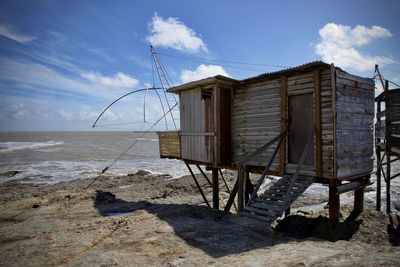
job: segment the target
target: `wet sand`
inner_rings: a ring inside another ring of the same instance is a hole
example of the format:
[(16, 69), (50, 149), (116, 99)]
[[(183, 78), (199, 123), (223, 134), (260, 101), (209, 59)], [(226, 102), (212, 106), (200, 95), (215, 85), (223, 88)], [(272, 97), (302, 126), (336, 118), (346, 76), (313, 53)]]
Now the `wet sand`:
[[(347, 219), (351, 206), (342, 206), (342, 220), (335, 237), (342, 239), (335, 242), (327, 241), (327, 210), (323, 203), (327, 199), (310, 195), (300, 198), (295, 204), (297, 212), (273, 225), (273, 229), (258, 221), (210, 209), (205, 206), (190, 176), (168, 181), (159, 176), (141, 172), (132, 175), (117, 177), (102, 177), (86, 190), (92, 179), (78, 180), (51, 185), (22, 184), (18, 182), (0, 184), (0, 266), (52, 266), (57, 265), (80, 266), (201, 266), (209, 265), (222, 266), (364, 266), (400, 266), (400, 232), (397, 217), (374, 211), (369, 203), (359, 218)], [(211, 190), (204, 179), (199, 179), (206, 192), (207, 198), (211, 201)], [(224, 174), (232, 188), (234, 177), (228, 173)], [(313, 211), (308, 208), (311, 204), (321, 206), (321, 210)], [(222, 193), (224, 200), (228, 198), (228, 193)]]

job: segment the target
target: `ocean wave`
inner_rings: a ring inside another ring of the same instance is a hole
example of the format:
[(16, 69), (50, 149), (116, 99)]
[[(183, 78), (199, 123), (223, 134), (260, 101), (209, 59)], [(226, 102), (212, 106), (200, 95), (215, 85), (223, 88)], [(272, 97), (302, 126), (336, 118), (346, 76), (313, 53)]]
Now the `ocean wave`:
[[(25, 164), (17, 166), (6, 166), (0, 169), (0, 183), (13, 180), (14, 181), (18, 180), (26, 183), (53, 184), (58, 182), (67, 181), (78, 179), (94, 178), (100, 174), (102, 169), (107, 165), (107, 162), (96, 160), (91, 161), (43, 161), (31, 164)], [(140, 170), (144, 170), (149, 172), (153, 175), (163, 175), (167, 179), (176, 179), (189, 174), (183, 161), (153, 158), (151, 159), (121, 160), (107, 171), (106, 175), (112, 177), (134, 173)], [(10, 176), (9, 173), (16, 170), (19, 172), (16, 175)]]
[(56, 146), (62, 145), (65, 143), (62, 141), (48, 141), (46, 142), (0, 142), (0, 153), (6, 153), (15, 151), (20, 150), (39, 150), (39, 149), (51, 147)]

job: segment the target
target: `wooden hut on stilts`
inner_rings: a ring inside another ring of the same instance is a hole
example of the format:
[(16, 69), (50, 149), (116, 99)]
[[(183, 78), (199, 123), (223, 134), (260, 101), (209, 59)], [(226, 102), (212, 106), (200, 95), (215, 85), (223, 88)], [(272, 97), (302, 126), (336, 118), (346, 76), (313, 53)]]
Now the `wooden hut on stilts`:
[(389, 84), (386, 80), (384, 90), (375, 100), (377, 104), (377, 114), (375, 128), (375, 147), (377, 166), (376, 170), (377, 184), (377, 191), (376, 208), (379, 212), (381, 208), (381, 201), (382, 175), (386, 184), (386, 212), (391, 213), (391, 180), (397, 177), (400, 177), (400, 172), (395, 170), (392, 166), (396, 162), (400, 162), (400, 89), (395, 89), (389, 90)]
[[(202, 172), (202, 166), (212, 171), (213, 207), (219, 209), (219, 180), (221, 168), (237, 170), (237, 179), (224, 210), (229, 211), (237, 195), (237, 204), (240, 214), (265, 221), (270, 224), (284, 213), (289, 211), (292, 203), (313, 183), (321, 183), (329, 186), (329, 215), (331, 226), (335, 227), (339, 223), (340, 209), (340, 195), (345, 192), (354, 191), (354, 213), (362, 212), (364, 187), (370, 184), (370, 174), (373, 169), (373, 157), (374, 80), (367, 78), (363, 78), (350, 74), (331, 64), (318, 61), (295, 67), (242, 80), (237, 80), (222, 76), (217, 76), (188, 83), (171, 88), (169, 92), (179, 94), (180, 104), (180, 132), (160, 132), (160, 157), (178, 158), (184, 161), (195, 179), (190, 166), (196, 165)], [(262, 184), (269, 175), (277, 175), (281, 177), (276, 183), (265, 191), (260, 190)], [(260, 177), (255, 185), (249, 180), (249, 173), (259, 173)]]

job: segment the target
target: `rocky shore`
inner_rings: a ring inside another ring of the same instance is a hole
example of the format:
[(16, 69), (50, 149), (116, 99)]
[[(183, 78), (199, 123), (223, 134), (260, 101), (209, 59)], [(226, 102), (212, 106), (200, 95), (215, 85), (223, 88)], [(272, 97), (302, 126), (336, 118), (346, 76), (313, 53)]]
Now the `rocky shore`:
[[(191, 177), (185, 177), (175, 180), (167, 180), (162, 176), (152, 175), (144, 171), (120, 177), (100, 177), (88, 188), (93, 179), (76, 180), (50, 185), (39, 185), (16, 182), (0, 184), (0, 266), (53, 266), (57, 265), (80, 266), (202, 266), (210, 265), (225, 266), (400, 266), (400, 232), (398, 217), (375, 211), (367, 202), (365, 212), (356, 218), (349, 218), (350, 207), (342, 206), (342, 221), (336, 233), (339, 240), (335, 242), (327, 241), (327, 211), (324, 207), (325, 198), (307, 193), (295, 203), (295, 213), (275, 223), (271, 229), (261, 222), (211, 209), (205, 206)], [(211, 190), (203, 178), (199, 178), (208, 199), (211, 199)], [(227, 172), (225, 176), (231, 186), (235, 178)], [(319, 204), (323, 208), (313, 211), (306, 207)], [(226, 201), (228, 194), (223, 192), (222, 196)]]

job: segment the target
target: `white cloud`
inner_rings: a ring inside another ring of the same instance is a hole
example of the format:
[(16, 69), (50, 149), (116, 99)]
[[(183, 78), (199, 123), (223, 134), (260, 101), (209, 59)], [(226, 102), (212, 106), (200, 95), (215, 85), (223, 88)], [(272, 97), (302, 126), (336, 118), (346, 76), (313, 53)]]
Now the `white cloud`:
[(15, 104), (11, 104), (6, 108), (8, 108), (8, 112), (7, 117), (15, 120), (18, 119), (19, 119), (27, 115), (28, 113), (26, 108), (24, 104), (20, 103), (13, 103)]
[(218, 75), (222, 75), (227, 77), (231, 77), (230, 76), (221, 66), (215, 65), (208, 65), (200, 64), (194, 71), (188, 70), (183, 70), (180, 77), (182, 82), (185, 83), (205, 78), (212, 77)]
[(152, 20), (149, 24), (150, 35), (146, 38), (152, 45), (170, 48), (190, 53), (194, 53), (198, 52), (203, 51), (207, 52), (207, 48), (205, 44), (202, 39), (198, 37), (194, 31), (176, 18), (169, 17), (168, 19), (164, 19), (155, 13)]
[(68, 121), (72, 120), (74, 118), (73, 114), (68, 112), (63, 109), (61, 109), (60, 108), (59, 113), (61, 116), (63, 118)]
[(134, 87), (138, 85), (139, 81), (136, 79), (128, 75), (119, 72), (112, 76), (105, 76), (100, 73), (94, 72), (83, 72), (82, 74), (81, 72), (81, 77), (95, 84), (99, 84), (104, 86), (113, 87), (125, 88), (128, 87)]
[(384, 66), (396, 62), (392, 59), (384, 56), (373, 56), (361, 53), (357, 48), (368, 44), (375, 39), (383, 38), (392, 36), (391, 31), (379, 26), (373, 26), (370, 28), (360, 25), (353, 27), (333, 23), (329, 23), (319, 30), (321, 41), (315, 45), (315, 52), (322, 57), (323, 60), (329, 63), (333, 62), (335, 64), (346, 69), (348, 67), (358, 71), (372, 70), (375, 64), (379, 64), (380, 66)]
[(82, 107), (80, 110), (79, 115), (79, 119), (84, 121), (89, 120), (87, 121), (92, 121), (96, 119), (98, 117), (99, 113), (92, 110), (88, 107)]
[[(94, 97), (97, 99), (101, 98), (106, 99), (114, 99), (120, 96), (127, 89), (119, 90), (110, 90), (109, 86), (98, 83), (89, 82), (78, 77), (71, 77), (49, 68), (44, 65), (30, 62), (13, 60), (2, 57), (0, 57), (0, 80), (0, 84), (4, 89), (9, 87), (5, 84), (12, 82), (20, 92), (22, 90), (27, 93), (45, 96), (73, 96), (75, 97), (84, 95)], [(18, 90), (14, 88), (10, 88), (10, 90)]]
[(36, 39), (36, 37), (29, 36), (14, 32), (14, 31), (7, 26), (3, 25), (0, 25), (0, 35), (4, 36), (15, 41), (20, 43), (23, 44), (27, 43)]

